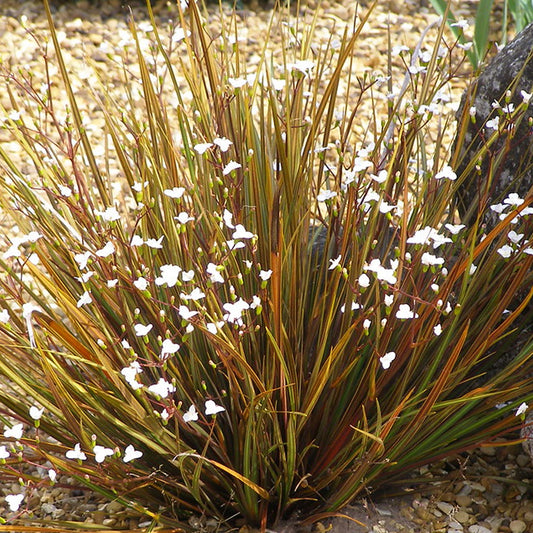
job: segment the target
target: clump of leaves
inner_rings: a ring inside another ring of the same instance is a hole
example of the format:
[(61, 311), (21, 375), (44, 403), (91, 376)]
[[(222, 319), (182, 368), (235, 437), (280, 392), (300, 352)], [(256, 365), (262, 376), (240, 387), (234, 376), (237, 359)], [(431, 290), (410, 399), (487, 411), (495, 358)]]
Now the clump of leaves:
[[(6, 426), (2, 473), (22, 479), (26, 491), (49, 480), (26, 477), (20, 457), (70, 475), (97, 491), (145, 513), (156, 524), (186, 527), (189, 515), (208, 515), (230, 523), (238, 518), (265, 528), (296, 510), (335, 511), (362, 493), (433, 459), (486, 442), (519, 426), (516, 409), (532, 397), (531, 333), (523, 334), (516, 355), (495, 370), (494, 363), (519, 334), (531, 295), (531, 210), (523, 199), (505, 198), (502, 221), (486, 235), (479, 220), (466, 229), (449, 208), (459, 179), (446, 163), (446, 85), (454, 75), (453, 44), (444, 48), (444, 26), (435, 29), (431, 48), (427, 52), (396, 50), (390, 61), (408, 68), (402, 84), (354, 71), (353, 56), (369, 12), (322, 48), (313, 43), (314, 23), (276, 11), (270, 25), (284, 37), (281, 50), (269, 51), (267, 34), (259, 63), (250, 68), (240, 50), (238, 16), (222, 14), (221, 39), (213, 39), (196, 3), (178, 11), (179, 25), (167, 39), (154, 20), (146, 35), (131, 24), (139, 71), (124, 67), (124, 102), (114, 100), (103, 79), (93, 92), (105, 117), (106, 147), (95, 146), (75, 94), (46, 2), (55, 57), (68, 97), (68, 112), (61, 118), (52, 85), (36, 90), (36, 82), (3, 70), (13, 109), (4, 109), (5, 125), (31, 163), (24, 168), (1, 146), (0, 204), (20, 232), (7, 237), (1, 262), (0, 362), (2, 415)], [(25, 509), (24, 495), (12, 509)], [(363, 102), (375, 104), (367, 115)]]

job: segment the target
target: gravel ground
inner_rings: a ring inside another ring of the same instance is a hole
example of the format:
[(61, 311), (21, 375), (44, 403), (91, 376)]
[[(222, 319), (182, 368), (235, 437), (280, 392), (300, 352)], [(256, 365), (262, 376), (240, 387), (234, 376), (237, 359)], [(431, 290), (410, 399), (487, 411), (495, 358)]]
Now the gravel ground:
[[(323, 520), (313, 526), (314, 531), (393, 533), (514, 533), (533, 532), (532, 470), (529, 457), (523, 453), (519, 444), (481, 449), (472, 454), (458, 456), (414, 471), (411, 486), (391, 487), (387, 494), (370, 496), (344, 510), (346, 516)], [(87, 96), (87, 108), (91, 114), (91, 130), (96, 139), (103, 123), (96, 107), (90, 103), (87, 87), (90, 77), (87, 66), (88, 60), (99, 69), (107, 69), (108, 53), (129, 35), (127, 24), (127, 10), (119, 0), (103, 0), (99, 2), (80, 1), (54, 4), (56, 23), (71, 71), (79, 81), (74, 81), (78, 100), (83, 101)], [(115, 502), (105, 502), (92, 493), (72, 486), (71, 480), (63, 478), (53, 488), (37, 491), (30, 498), (29, 505), (36, 519), (73, 520), (115, 529), (143, 527), (142, 519)], [(381, 70), (386, 68), (387, 28), (390, 24), (393, 43), (414, 46), (423, 29), (436, 18), (429, 9), (417, 2), (391, 1), (378, 6), (358, 51), (356, 60), (361, 69)], [(33, 73), (36, 80), (43, 70), (42, 51), (21, 25), (22, 16), (26, 17), (28, 26), (39, 35), (47, 29), (40, 0), (0, 0), (0, 58), (15, 68), (21, 67)], [(263, 6), (247, 4), (241, 13), (244, 26), (242, 35), (248, 48), (250, 61), (254, 62), (254, 52), (262, 43), (258, 38), (268, 23), (270, 12)], [(354, 14), (355, 4), (349, 0), (323, 4), (317, 33), (327, 39), (334, 26), (339, 27)], [(17, 491), (17, 484), (4, 484), (0, 488), (0, 516), (8, 516), (2, 495)], [(144, 5), (140, 2), (132, 6), (137, 23), (144, 24), (147, 18)], [(195, 518), (194, 525), (201, 531), (215, 531), (217, 524)], [(155, 13), (163, 22), (170, 16), (165, 3), (155, 3)], [(280, 526), (280, 531), (309, 531), (294, 521)], [(110, 81), (120, 99), (120, 80), (110, 68)], [(0, 132), (0, 141), (5, 149), (16, 149), (9, 138)], [(468, 3), (458, 4), (458, 11), (468, 15), (472, 10)], [(452, 90), (457, 104), (463, 86), (458, 83)], [(8, 106), (7, 94), (0, 94), (0, 102)], [(212, 8), (212, 23), (216, 23), (216, 9)]]

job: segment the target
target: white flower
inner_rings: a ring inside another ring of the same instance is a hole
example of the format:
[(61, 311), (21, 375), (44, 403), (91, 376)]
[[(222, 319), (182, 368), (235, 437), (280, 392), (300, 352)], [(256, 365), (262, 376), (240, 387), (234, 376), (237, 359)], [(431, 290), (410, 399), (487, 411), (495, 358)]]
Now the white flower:
[(163, 341), (161, 351), (160, 357), (161, 359), (165, 359), (168, 355), (171, 355), (175, 353), (180, 349), (180, 345), (175, 343), (170, 339), (169, 340), (168, 338)]
[(531, 99), (532, 95), (532, 93), (528, 93), (524, 90), (522, 90), (521, 89), (520, 94), (522, 97), (522, 99), (523, 103), (528, 104)]
[(23, 318), (27, 320), (31, 318), (32, 313), (36, 311), (41, 311), (40, 307), (33, 305), (35, 304), (29, 303), (25, 303), (22, 307), (22, 314)]
[(140, 365), (137, 361), (132, 361), (129, 366), (121, 369), (121, 373), (124, 377), (127, 382), (133, 390), (138, 390), (144, 386), (135, 379), (137, 375), (143, 372), (143, 371)]
[(375, 272), (378, 280), (394, 285), (396, 283), (397, 279), (394, 273), (394, 269), (387, 269), (382, 266), (379, 259), (373, 259), (369, 264), (364, 267), (365, 270)]
[(369, 319), (364, 319), (363, 324), (363, 328), (367, 331), (368, 331), (371, 325), (371, 320)]
[(57, 472), (53, 469), (49, 469), (47, 473), (49, 478), (52, 483), (55, 482), (55, 481), (57, 477)]
[(524, 234), (517, 234), (514, 230), (510, 230), (512, 231), (509, 231), (508, 236), (509, 240), (517, 245), (524, 236)]
[(198, 312), (196, 311), (190, 311), (188, 307), (184, 305), (180, 305), (179, 310), (178, 308), (178, 313), (182, 319), (186, 320), (190, 320), (190, 319), (198, 314)]
[[(354, 301), (352, 301), (351, 306), (351, 310), (353, 311), (361, 309), (361, 305), (358, 303)], [(344, 313), (346, 308), (345, 304), (343, 304), (340, 309), (341, 313)]]
[(487, 121), (486, 124), (486, 128), (489, 129), (497, 130), (499, 125), (499, 116), (496, 116), (492, 119)]
[(119, 213), (115, 207), (109, 207), (104, 211), (95, 210), (96, 215), (101, 217), (104, 221), (108, 222), (112, 222), (120, 219), (120, 215)]
[(5, 496), (5, 500), (8, 505), (10, 510), (12, 511), (16, 511), (19, 509), (22, 502), (24, 498), (24, 494), (10, 494)]
[(406, 241), (407, 244), (430, 244), (430, 238), (438, 232), (435, 229), (428, 226), (424, 228), (416, 231), (414, 235), (408, 238)]
[(197, 421), (198, 419), (198, 414), (196, 408), (194, 404), (193, 404), (189, 407), (188, 411), (183, 414), (183, 421), (187, 423), (193, 421)]
[(286, 85), (286, 80), (284, 79), (272, 79), (271, 81), (273, 90), (275, 91), (279, 91), (283, 90)]
[(262, 270), (259, 272), (259, 276), (262, 281), (266, 281), (270, 279), (272, 274), (272, 270)]
[(435, 179), (448, 179), (452, 181), (456, 180), (457, 179), (457, 175), (449, 165), (446, 165), (435, 175)]
[(173, 394), (176, 390), (175, 386), (171, 383), (167, 381), (163, 378), (160, 378), (157, 383), (152, 385), (148, 387), (148, 391), (156, 396), (162, 398), (166, 398), (169, 394)]
[(409, 52), (409, 48), (407, 46), (403, 45), (394, 45), (391, 52), (392, 57), (396, 57), (400, 55), (404, 52)]
[(149, 247), (155, 249), (162, 249), (162, 242), (164, 238), (164, 234), (158, 239), (150, 238), (145, 241), (145, 244)]
[(435, 266), (444, 264), (444, 258), (440, 258), (430, 253), (426, 252), (422, 255), (421, 259), (421, 263), (424, 265), (431, 266)]
[(148, 282), (145, 277), (140, 277), (132, 283), (137, 289), (141, 291), (145, 291), (148, 287)]
[(503, 204), (519, 206), (525, 201), (516, 193), (510, 193), (507, 198), (503, 201), (505, 203)]
[(160, 277), (157, 277), (155, 280), (156, 285), (160, 286), (166, 284), (169, 288), (173, 287), (177, 284), (179, 275), (182, 270), (180, 266), (169, 264), (165, 264), (160, 267)]
[(43, 235), (42, 235), (35, 231), (30, 231), (26, 236), (27, 241), (33, 243), (35, 243), (38, 239), (43, 238)]
[(205, 293), (199, 288), (197, 287), (193, 289), (193, 291), (189, 294), (181, 293), (180, 296), (183, 300), (192, 300), (196, 301), (205, 298)]
[(395, 209), (396, 209), (396, 206), (388, 203), (382, 200), (380, 203), (379, 208), (380, 213), (385, 214), (389, 213), (390, 212)]
[(30, 417), (34, 420), (40, 420), (44, 411), (44, 408), (39, 409), (39, 408), (35, 406), (31, 406), (29, 410)]
[(219, 147), (220, 151), (225, 152), (229, 149), (229, 147), (233, 144), (232, 141), (224, 137), (220, 138), (218, 137), (213, 140), (213, 143)]
[(221, 274), (218, 266), (212, 263), (209, 263), (206, 268), (206, 272), (210, 275), (211, 282), (214, 283), (224, 283), (224, 279)]
[(137, 450), (131, 444), (126, 447), (125, 452), (123, 459), (123, 462), (127, 463), (131, 461), (139, 458), (142, 457), (143, 453), (142, 452)]
[(205, 412), (206, 416), (212, 415), (216, 415), (217, 413), (225, 411), (225, 408), (221, 406), (216, 404), (213, 400), (207, 400), (205, 403)]
[(178, 215), (173, 218), (180, 224), (185, 224), (190, 221), (194, 221), (194, 217), (190, 216), (188, 213), (184, 212), (180, 212)]
[(115, 252), (115, 247), (111, 241), (108, 241), (104, 247), (99, 250), (98, 249), (95, 253), (98, 257), (102, 257), (103, 258), (107, 257)]
[(231, 251), (244, 248), (247, 247), (245, 243), (240, 241), (236, 241), (232, 239), (225, 241), (225, 245), (227, 249)]
[(498, 253), (504, 258), (508, 258), (511, 256), (513, 252), (513, 248), (507, 244), (497, 250)]
[(75, 277), (75, 279), (81, 283), (85, 283), (89, 281), (89, 279), (96, 273), (93, 271), (89, 271), (85, 273), (78, 277)]
[(77, 263), (80, 270), (86, 268), (88, 261), (91, 256), (91, 252), (84, 252), (86, 253), (81, 253), (75, 254), (74, 258)]
[(23, 425), (23, 423), (16, 424), (11, 427), (7, 426), (4, 426), (4, 434), (3, 432), (4, 437), (8, 438), (21, 439), (23, 435)]
[(10, 456), (10, 452), (7, 449), (5, 445), (1, 445), (3, 446), (0, 446), (0, 460), (4, 460), (8, 458)]
[(252, 309), (256, 309), (261, 306), (261, 299), (259, 296), (255, 295), (253, 295), (252, 299), (252, 303), (250, 304), (250, 308)]
[(223, 327), (224, 323), (224, 321), (218, 321), (220, 322), (212, 323), (206, 323), (206, 328), (211, 334), (216, 335), (221, 328)]
[(81, 447), (80, 443), (77, 443), (73, 449), (66, 452), (65, 455), (68, 459), (75, 459), (81, 461), (83, 461), (87, 459), (86, 455), (82, 450), (81, 452)]
[(131, 185), (132, 190), (138, 193), (142, 192), (143, 188), (147, 186), (148, 186), (149, 182), (147, 181), (143, 182), (145, 183), (139, 182), (134, 182), (132, 186)]
[(114, 279), (110, 280), (107, 280), (107, 284), (108, 288), (112, 288), (116, 286), (118, 283), (118, 279)]
[(232, 160), (224, 167), (222, 174), (225, 176), (238, 169), (242, 167), (242, 165)]
[(438, 324), (434, 326), (433, 331), (435, 335), (436, 336), (440, 336), (440, 335), (442, 332), (442, 326), (439, 324)]
[(416, 318), (419, 316), (413, 312), (408, 304), (400, 304), (398, 310), (395, 316), (399, 319), (409, 319)]
[(340, 254), (336, 259), (329, 259), (330, 265), (327, 269), (332, 270), (336, 269), (339, 264), (340, 264), (342, 257)]
[(226, 303), (222, 305), (223, 309), (228, 312), (223, 316), (224, 320), (231, 323), (235, 323), (242, 324), (242, 313), (250, 307), (248, 303), (241, 298), (239, 300), (233, 303)]
[(228, 82), (232, 87), (236, 89), (241, 88), (247, 84), (248, 82), (246, 78), (230, 78), (232, 77), (228, 78)]
[(452, 27), (457, 27), (463, 30), (464, 31), (469, 28), (470, 25), (467, 20), (463, 19), (458, 20), (458, 21), (451, 24), (449, 25)]
[(134, 325), (135, 335), (141, 337), (147, 335), (151, 330), (154, 326), (151, 324), (144, 325), (139, 323)]
[(392, 362), (396, 357), (396, 356), (395, 352), (388, 352), (382, 357), (380, 357), (380, 362), (382, 366), (385, 370), (389, 368)]
[(112, 449), (104, 447), (99, 445), (95, 445), (93, 448), (93, 452), (95, 456), (95, 461), (98, 463), (102, 463), (105, 459), (107, 457), (114, 455), (114, 451)]
[(515, 416), (519, 416), (523, 414), (527, 411), (528, 407), (528, 404), (524, 402), (522, 402), (520, 406), (518, 408), (515, 414)]
[(447, 223), (446, 225), (445, 223), (445, 228), (453, 235), (455, 235), (459, 233), (460, 231), (466, 227), (464, 224), (458, 224), (456, 225)]
[(307, 76), (310, 75), (315, 66), (314, 62), (307, 60), (299, 60), (295, 62), (287, 65), (290, 71), (298, 71), (302, 73)]
[(246, 230), (244, 226), (240, 224), (238, 224), (235, 228), (235, 230), (232, 235), (233, 240), (234, 239), (250, 239), (254, 237), (254, 234)]
[(496, 204), (494, 204), (490, 206), (490, 209), (498, 214), (504, 213), (503, 212), (506, 208), (507, 210), (507, 205), (500, 203)]
[(386, 307), (391, 307), (393, 304), (394, 299), (394, 295), (393, 294), (389, 294), (384, 296), (384, 302)]
[(328, 190), (321, 192), (317, 197), (317, 201), (320, 202), (325, 202), (334, 198), (337, 196), (337, 192), (336, 192)]
[(84, 305), (89, 304), (92, 302), (92, 298), (89, 291), (85, 291), (81, 296), (77, 302), (77, 308), (79, 308), (83, 306)]
[(195, 274), (194, 270), (190, 269), (192, 270), (182, 272), (182, 280), (185, 282), (192, 281), (190, 280), (194, 279)]
[(72, 189), (66, 186), (60, 185), (58, 188), (61, 195), (66, 198), (70, 197), (73, 194)]
[(193, 149), (199, 154), (201, 155), (205, 153), (209, 148), (213, 146), (213, 144), (211, 143), (201, 143), (194, 145)]
[[(365, 170), (373, 166), (372, 162), (363, 157), (358, 156), (354, 158), (354, 159), (352, 167), (352, 172), (359, 172), (363, 170)], [(385, 177), (386, 175), (386, 171), (384, 171), (385, 173)], [(380, 175), (382, 175), (381, 172)]]
[(191, 32), (187, 30), (186, 32), (182, 27), (177, 27), (174, 31), (172, 35), (172, 42), (177, 43), (181, 41), (187, 37), (191, 35)]
[(167, 196), (174, 199), (178, 199), (182, 197), (185, 192), (185, 188), (181, 187), (175, 187), (172, 189), (166, 189), (162, 192)]
[(383, 183), (387, 180), (388, 176), (388, 173), (386, 169), (384, 169), (379, 171), (377, 175), (373, 174), (370, 174), (370, 178), (374, 181), (379, 184)]
[(359, 287), (366, 288), (370, 285), (370, 280), (369, 276), (363, 273), (364, 274), (361, 274), (358, 280)]
[(6, 309), (2, 309), (4, 310), (0, 311), (0, 322), (5, 324), (6, 323), (9, 321), (10, 317), (9, 313)]
[(227, 228), (234, 229), (235, 227), (232, 222), (233, 215), (229, 210), (225, 209), (223, 215), (223, 220)]
[(130, 245), (133, 247), (140, 246), (144, 244), (144, 241), (141, 236), (137, 235), (135, 235), (131, 238)]

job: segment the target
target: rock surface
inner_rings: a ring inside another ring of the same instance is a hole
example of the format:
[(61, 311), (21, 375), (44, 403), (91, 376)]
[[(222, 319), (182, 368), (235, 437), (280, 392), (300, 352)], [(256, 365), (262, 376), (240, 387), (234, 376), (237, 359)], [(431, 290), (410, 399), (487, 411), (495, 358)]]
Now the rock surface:
[[(524, 198), (533, 184), (531, 121), (533, 114), (533, 105), (528, 105), (533, 86), (533, 25), (529, 25), (511, 42), (495, 56), (479, 77), (465, 93), (458, 113), (459, 123), (468, 123), (464, 139), (460, 139), (460, 130), (455, 142), (462, 146), (456, 172), (458, 176), (466, 175), (458, 196), (458, 209), (464, 222), (474, 219), (483, 205), (496, 203), (513, 191)], [(480, 149), (492, 136), (494, 140), (487, 153), (480, 153)], [(495, 212), (486, 222), (493, 226), (498, 219)]]

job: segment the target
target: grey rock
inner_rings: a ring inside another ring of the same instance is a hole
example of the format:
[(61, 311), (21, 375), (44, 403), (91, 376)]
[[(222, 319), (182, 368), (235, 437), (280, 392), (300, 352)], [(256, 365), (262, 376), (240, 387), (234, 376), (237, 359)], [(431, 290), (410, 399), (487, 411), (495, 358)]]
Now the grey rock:
[[(464, 174), (465, 178), (458, 190), (457, 205), (459, 212), (465, 223), (476, 218), (479, 209), (503, 200), (511, 191), (524, 197), (533, 184), (533, 171), (532, 128), (530, 122), (533, 116), (533, 100), (525, 107), (522, 92), (531, 93), (533, 88), (533, 25), (529, 24), (516, 38), (497, 54), (469, 89), (465, 92), (457, 116), (460, 123), (465, 120), (469, 122), (464, 138), (460, 139), (458, 134), (454, 143), (460, 152), (456, 172), (460, 178)], [(500, 132), (496, 141), (491, 145), (486, 153), (479, 152), (495, 130), (486, 127), (486, 122), (500, 116)], [(516, 109), (523, 107), (511, 121), (511, 126), (503, 109), (510, 104)], [(484, 221), (492, 225), (498, 221), (496, 213), (487, 216)], [(494, 101), (500, 105), (495, 108)], [(470, 112), (475, 120), (470, 119)]]

